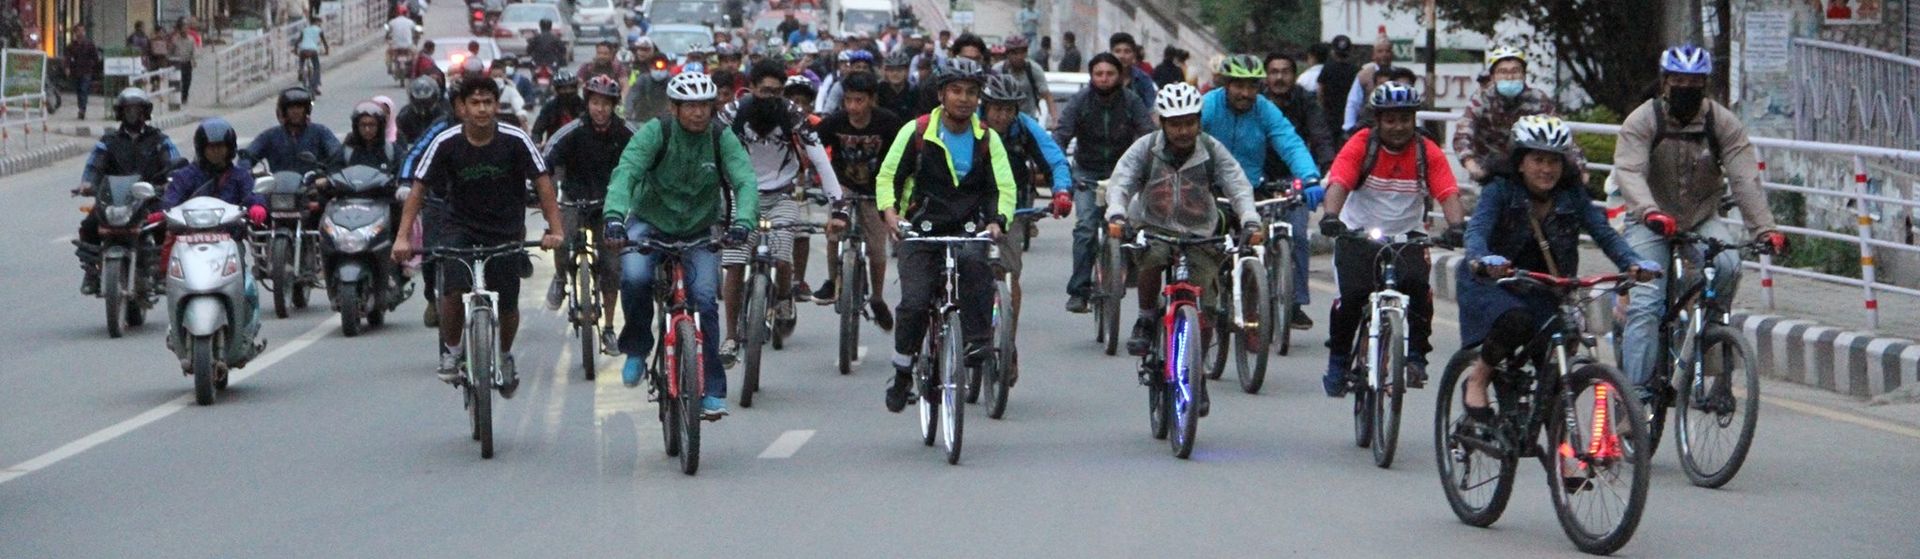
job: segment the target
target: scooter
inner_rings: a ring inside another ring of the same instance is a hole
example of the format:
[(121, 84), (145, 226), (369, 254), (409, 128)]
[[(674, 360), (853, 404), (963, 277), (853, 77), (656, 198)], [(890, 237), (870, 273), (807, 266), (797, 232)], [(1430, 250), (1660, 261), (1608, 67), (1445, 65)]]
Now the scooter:
[(327, 204), (320, 226), (327, 293), (341, 319), (343, 333), (350, 338), (362, 332), (362, 317), (368, 326), (383, 325), (387, 312), (394, 309), (412, 294), (411, 283), (397, 272), (398, 266), (389, 256), (394, 239), (391, 206), (395, 191), (393, 177), (380, 169), (364, 165), (354, 165), (333, 173), (329, 177), (327, 190), (333, 197)]
[(165, 212), (165, 221), (173, 239), (165, 281), (170, 322), (167, 346), (179, 359), (184, 373), (193, 379), (195, 403), (203, 406), (213, 404), (216, 392), (226, 390), (231, 370), (243, 367), (264, 349), (266, 343), (259, 338), (258, 296), (250, 274), (246, 236), (236, 236), (232, 232), (245, 226), (245, 209), (214, 197), (196, 197)]
[(157, 303), (159, 288), (156, 262), (159, 257), (159, 246), (150, 228), (143, 228), (143, 221), (156, 197), (154, 184), (136, 175), (103, 176), (94, 187), (94, 205), (100, 212), (98, 229), (101, 244), (93, 245), (74, 240), (73, 244), (81, 251), (98, 256), (100, 269), (100, 297), (104, 300), (108, 331), (110, 338), (123, 337), (125, 327), (144, 325), (147, 311)]
[[(308, 306), (311, 289), (320, 283), (319, 273), (318, 232), (311, 227), (319, 210), (319, 203), (313, 194), (312, 181), (320, 176), (316, 173), (281, 170), (272, 170), (269, 175), (256, 180), (255, 191), (268, 199), (269, 220), (267, 229), (253, 233), (257, 244), (253, 247), (263, 265), (254, 270), (273, 293), (274, 315), (279, 318), (289, 317), (289, 308), (304, 309)], [(317, 158), (303, 151), (302, 160), (313, 159), (317, 167)]]

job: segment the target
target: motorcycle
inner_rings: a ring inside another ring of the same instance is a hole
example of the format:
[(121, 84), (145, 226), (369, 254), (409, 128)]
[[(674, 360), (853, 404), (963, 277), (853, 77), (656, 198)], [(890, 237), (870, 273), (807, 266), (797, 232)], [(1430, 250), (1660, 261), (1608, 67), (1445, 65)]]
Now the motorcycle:
[(73, 244), (82, 251), (99, 256), (100, 289), (98, 295), (104, 300), (109, 337), (121, 338), (125, 327), (144, 325), (147, 311), (158, 301), (158, 272), (159, 243), (151, 227), (143, 227), (143, 220), (156, 199), (156, 186), (137, 175), (102, 176), (94, 186), (94, 205), (100, 212), (98, 231), (101, 242), (97, 246), (74, 239)]
[(389, 256), (394, 239), (390, 202), (395, 194), (395, 182), (390, 174), (371, 166), (356, 165), (331, 173), (327, 183), (332, 199), (328, 201), (320, 225), (326, 289), (330, 300), (341, 317), (343, 332), (349, 338), (360, 334), (362, 317), (369, 326), (382, 326), (386, 315), (412, 294), (412, 287)]
[[(415, 59), (415, 45), (410, 45), (406, 48), (395, 48), (389, 45), (388, 54), (388, 72), (402, 87), (406, 86), (411, 68)], [(423, 27), (417, 23), (413, 26), (416, 42), (423, 32)], [(389, 28), (391, 24), (386, 24)]]
[(259, 338), (258, 297), (252, 282), (245, 237), (231, 233), (245, 224), (245, 209), (214, 197), (196, 197), (165, 212), (165, 221), (174, 241), (168, 260), (166, 287), (170, 324), (167, 346), (179, 359), (184, 374), (193, 378), (195, 402), (202, 406), (214, 403), (215, 392), (227, 389), (230, 370), (242, 368), (263, 350), (266, 343)]
[(470, 19), (469, 26), (472, 34), (484, 37), (492, 36), (497, 23), (502, 13), (501, 11), (488, 9), (480, 4), (469, 4)]
[[(253, 270), (273, 294), (274, 313), (277, 318), (289, 317), (289, 302), (294, 309), (304, 309), (308, 306), (311, 289), (321, 283), (320, 272), (319, 232), (312, 227), (320, 208), (313, 189), (313, 181), (319, 177), (318, 173), (274, 170), (269, 175), (256, 180), (255, 191), (268, 199), (269, 221), (265, 230), (254, 232), (256, 260), (265, 264)], [(317, 159), (310, 153), (303, 152), (300, 156), (303, 161), (317, 166)]]
[(553, 98), (553, 71), (551, 67), (546, 65), (540, 65), (533, 70), (534, 97), (531, 101), (534, 105), (543, 107)]

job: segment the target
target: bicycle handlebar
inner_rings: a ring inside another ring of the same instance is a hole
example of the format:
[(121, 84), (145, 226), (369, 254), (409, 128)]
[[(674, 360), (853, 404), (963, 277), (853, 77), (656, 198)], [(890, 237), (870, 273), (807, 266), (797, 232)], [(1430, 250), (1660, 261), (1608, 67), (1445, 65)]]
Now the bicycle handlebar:
[(1705, 257), (1710, 260), (1722, 252), (1730, 251), (1751, 252), (1755, 254), (1772, 254), (1773, 248), (1769, 243), (1754, 241), (1742, 243), (1731, 243), (1712, 237), (1703, 235), (1693, 232), (1680, 232), (1671, 237), (1670, 242), (1676, 244), (1682, 243), (1704, 245), (1706, 249)]
[(540, 241), (516, 241), (497, 245), (477, 247), (429, 247), (422, 253), (423, 257), (436, 260), (459, 259), (489, 259), (517, 252), (522, 252), (527, 248), (541, 247)]

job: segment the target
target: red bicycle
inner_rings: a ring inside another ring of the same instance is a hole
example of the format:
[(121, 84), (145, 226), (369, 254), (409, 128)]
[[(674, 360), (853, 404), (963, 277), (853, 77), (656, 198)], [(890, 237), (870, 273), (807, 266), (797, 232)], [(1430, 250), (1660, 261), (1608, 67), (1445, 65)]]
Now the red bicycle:
[[(1149, 388), (1150, 433), (1157, 439), (1168, 439), (1174, 456), (1184, 459), (1189, 458), (1193, 449), (1202, 402), (1206, 399), (1205, 382), (1205, 340), (1207, 321), (1202, 319), (1202, 286), (1192, 281), (1188, 252), (1195, 247), (1223, 246), (1229, 237), (1174, 237), (1155, 234), (1142, 230), (1126, 249), (1143, 252), (1151, 241), (1170, 245), (1175, 256), (1173, 263), (1167, 267), (1161, 295), (1165, 310), (1160, 326), (1160, 335), (1154, 337), (1154, 346), (1141, 360), (1139, 371), (1141, 383)], [(1121, 238), (1118, 231), (1111, 231), (1119, 225), (1111, 224), (1110, 237)]]
[(720, 241), (716, 236), (702, 239), (668, 242), (647, 238), (628, 244), (624, 252), (654, 253), (661, 256), (655, 265), (655, 301), (666, 310), (656, 318), (655, 330), (657, 343), (649, 369), (650, 389), (657, 404), (666, 453), (679, 459), (683, 474), (694, 475), (698, 469), (702, 415), (700, 401), (704, 393), (703, 330), (689, 296), (682, 254), (691, 249), (714, 249)]

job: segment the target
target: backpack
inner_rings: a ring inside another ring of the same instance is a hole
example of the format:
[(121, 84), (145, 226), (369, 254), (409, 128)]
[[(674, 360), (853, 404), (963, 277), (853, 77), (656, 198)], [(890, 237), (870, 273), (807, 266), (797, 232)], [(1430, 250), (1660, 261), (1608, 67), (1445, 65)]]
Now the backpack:
[[(727, 216), (732, 215), (734, 208), (734, 194), (724, 167), (724, 161), (721, 150), (721, 134), (714, 130), (711, 135), (714, 159), (719, 184), (725, 203), (722, 208), (722, 222), (728, 221)], [(648, 167), (648, 174), (653, 175), (661, 163), (671, 142), (672, 135), (677, 122), (668, 117), (655, 117), (654, 122), (658, 123), (662, 131), (662, 138), (659, 146), (653, 154)]]
[[(810, 159), (806, 156), (805, 145), (802, 141), (800, 135), (799, 125), (808, 122), (803, 120), (799, 123), (782, 125), (788, 137), (789, 145), (796, 157), (802, 174), (812, 170)], [(744, 140), (746, 128), (745, 120), (736, 115), (731, 126), (736, 135)]]

